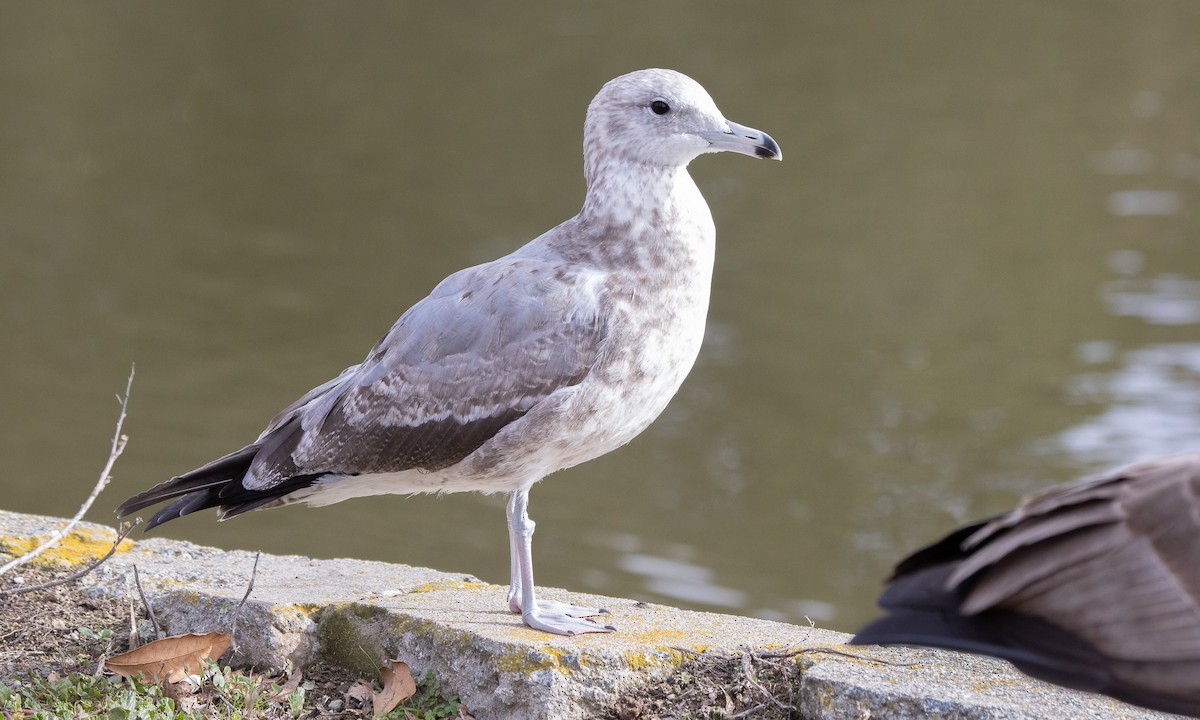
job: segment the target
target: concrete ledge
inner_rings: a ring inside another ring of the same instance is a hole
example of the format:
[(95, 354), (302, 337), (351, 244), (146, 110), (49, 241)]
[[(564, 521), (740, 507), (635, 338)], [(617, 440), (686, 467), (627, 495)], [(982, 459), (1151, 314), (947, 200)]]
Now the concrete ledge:
[[(821, 720), (840, 718), (926, 718), (991, 719), (1170, 718), (1101, 697), (1060, 689), (1022, 676), (1002, 662), (949, 652), (845, 646), (846, 634), (742, 617), (686, 611), (624, 599), (538, 588), (546, 597), (608, 608), (618, 632), (565, 638), (529, 630), (506, 609), (505, 588), (464, 575), (388, 563), (262, 555), (253, 592), (239, 619), (235, 664), (278, 667), (289, 659), (301, 666), (319, 659), (368, 673), (388, 658), (403, 659), (418, 673), (431, 671), (481, 719), (595, 718), (606, 712), (621, 694), (668, 676), (686, 657), (684, 650), (735, 653), (742, 649), (820, 648), (854, 656), (815, 652), (796, 656), (804, 671), (797, 692), (803, 717)], [(146, 594), (169, 633), (226, 630), (252, 571), (254, 553), (221, 550), (155, 537), (124, 545), (119, 553), (79, 582), (91, 592), (136, 598), (131, 569), (136, 563)], [(65, 520), (0, 511), (0, 560), (26, 550), (64, 524)], [(105, 553), (116, 536), (111, 528), (84, 523), (48, 559), (75, 565)]]

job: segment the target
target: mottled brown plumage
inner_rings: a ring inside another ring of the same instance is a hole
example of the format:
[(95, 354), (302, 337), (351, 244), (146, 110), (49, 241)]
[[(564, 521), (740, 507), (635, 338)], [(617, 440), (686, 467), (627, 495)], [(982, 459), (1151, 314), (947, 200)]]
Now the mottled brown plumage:
[(890, 614), (866, 626), (853, 640), (860, 644), (900, 644), (942, 647), (1002, 657), (1030, 675), (1067, 686), (1101, 693), (1144, 707), (1200, 717), (1200, 453), (1148, 461), (1028, 497), (1012, 512), (962, 529), (900, 561), (880, 602)]

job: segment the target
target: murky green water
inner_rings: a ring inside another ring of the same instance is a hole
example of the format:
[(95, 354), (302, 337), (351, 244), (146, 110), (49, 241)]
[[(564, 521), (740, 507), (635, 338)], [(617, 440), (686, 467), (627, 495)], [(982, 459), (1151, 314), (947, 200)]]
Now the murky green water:
[[(584, 106), (607, 78), (644, 66), (675, 67), (705, 84), (729, 118), (771, 132), (786, 152), (782, 165), (731, 156), (701, 157), (692, 167), (717, 219), (719, 248), (707, 348), (674, 404), (652, 429), (624, 450), (549, 479), (532, 493), (538, 583), (849, 629), (869, 616), (881, 578), (897, 556), (962, 520), (1010, 507), (1021, 493), (1109, 465), (1200, 445), (1200, 6), (1185, 2), (946, 3), (637, 4), (525, 3), (520, 10), (462, 3), (7, 3), (0, 6), (0, 443), (5, 509), (71, 515), (102, 467), (130, 361), (138, 362), (124, 456), (90, 519), (102, 521), (124, 496), (249, 442), (279, 407), (361, 357), (398, 314), (454, 269), (503, 254), (577, 211), (583, 193), (579, 146)], [(208, 513), (166, 525), (163, 534), (222, 546), (408, 562), (507, 580), (503, 498), (462, 495), (442, 498), (392, 498), (260, 513), (218, 525)]]

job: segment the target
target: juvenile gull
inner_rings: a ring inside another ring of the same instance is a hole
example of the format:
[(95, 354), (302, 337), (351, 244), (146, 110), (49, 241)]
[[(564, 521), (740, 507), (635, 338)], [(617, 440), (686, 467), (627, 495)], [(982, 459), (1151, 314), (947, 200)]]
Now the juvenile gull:
[(650, 68), (608, 81), (589, 105), (584, 126), (584, 171), (588, 189), (580, 213), (505, 257), (452, 274), (402, 316), (362, 362), (312, 390), (277, 415), (254, 443), (130, 498), (117, 509), (121, 517), (165, 500), (173, 500), (151, 518), (146, 529), (204, 508), (217, 507), (222, 520), (252, 510), (301, 502), (320, 507), (357, 496), (427, 492), (506, 492), (511, 564), (509, 606), (531, 628), (566, 635), (613, 630), (586, 619), (602, 610), (536, 599), (530, 554), (534, 522), (526, 515), (529, 488), (547, 475), (597, 457), (628, 443), (661, 413), (688, 373), (701, 346), (710, 292), (715, 233), (709, 209), (685, 167), (703, 153), (731, 151), (762, 158), (781, 159), (779, 145), (765, 133), (727, 121), (702, 86), (675, 71)]

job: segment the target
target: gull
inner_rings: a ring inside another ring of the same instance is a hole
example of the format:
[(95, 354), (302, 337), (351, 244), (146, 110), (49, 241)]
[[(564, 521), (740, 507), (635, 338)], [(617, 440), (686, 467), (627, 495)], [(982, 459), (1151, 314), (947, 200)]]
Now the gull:
[(633, 440), (664, 410), (694, 363), (704, 334), (715, 249), (715, 223), (686, 166), (701, 154), (724, 151), (781, 160), (779, 145), (767, 134), (726, 120), (705, 89), (674, 70), (646, 69), (617, 77), (604, 85), (587, 108), (583, 141), (586, 193), (581, 212), (504, 257), (454, 273), (400, 317), (362, 362), (310, 391), (279, 413), (253, 443), (129, 498), (116, 510), (121, 517), (166, 500), (145, 528), (214, 506), (221, 520), (258, 509), (297, 503), (322, 506), (361, 496), (431, 492), (506, 492), (511, 576), (507, 605), (532, 629), (563, 635), (613, 630), (588, 619), (606, 611), (535, 598), (531, 544), (535, 525), (526, 512), (530, 488), (549, 474), (601, 456)]
[(1025, 498), (1014, 511), (960, 529), (899, 562), (879, 602), (890, 614), (867, 625), (852, 639), (854, 644), (899, 644), (938, 647), (1001, 657), (1031, 676), (1060, 685), (1103, 694), (1147, 708), (1200, 717), (1200, 453), (1149, 460)]

